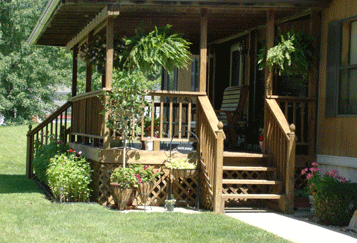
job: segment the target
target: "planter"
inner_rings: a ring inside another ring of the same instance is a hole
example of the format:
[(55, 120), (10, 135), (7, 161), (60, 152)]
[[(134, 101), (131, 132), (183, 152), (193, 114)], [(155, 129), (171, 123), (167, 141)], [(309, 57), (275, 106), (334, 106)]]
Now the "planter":
[(174, 211), (174, 205), (168, 204), (170, 205), (166, 205), (167, 211)]
[(120, 210), (126, 209), (130, 203), (132, 195), (136, 191), (131, 188), (123, 188), (119, 186), (119, 184), (114, 183), (110, 183), (112, 194), (116, 207)]
[(304, 198), (298, 197), (294, 199), (294, 208), (311, 208), (311, 204), (310, 203), (309, 198)]
[(146, 204), (146, 201), (150, 195), (151, 191), (152, 192), (154, 185), (154, 183), (152, 182), (147, 182), (143, 183), (139, 183), (138, 186), (138, 190), (139, 196), (141, 200), (141, 202), (145, 202)]

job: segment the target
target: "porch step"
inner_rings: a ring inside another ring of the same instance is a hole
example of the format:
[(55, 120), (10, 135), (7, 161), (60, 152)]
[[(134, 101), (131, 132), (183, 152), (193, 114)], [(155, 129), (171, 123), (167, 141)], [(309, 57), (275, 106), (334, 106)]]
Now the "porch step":
[(272, 167), (256, 166), (223, 166), (223, 170), (230, 171), (263, 171), (261, 172), (268, 171), (276, 171), (276, 168)]
[(284, 195), (274, 194), (223, 194), (222, 197), (224, 200), (233, 199), (276, 199), (274, 200), (280, 199), (284, 197)]
[(263, 167), (268, 165), (269, 159), (271, 156), (267, 154), (257, 153), (253, 153), (233, 152), (229, 152), (225, 151), (223, 154), (223, 165), (226, 166), (248, 166), (250, 167), (255, 166), (259, 166)]
[(222, 184), (238, 184), (242, 185), (245, 184), (249, 185), (247, 184), (253, 185), (251, 184), (260, 185), (276, 185), (281, 184), (281, 181), (273, 180), (255, 179), (223, 179), (222, 182)]

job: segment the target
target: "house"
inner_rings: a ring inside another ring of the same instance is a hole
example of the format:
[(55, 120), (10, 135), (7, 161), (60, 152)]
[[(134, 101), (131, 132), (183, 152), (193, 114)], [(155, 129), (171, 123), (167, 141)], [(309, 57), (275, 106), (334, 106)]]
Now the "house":
[[(187, 70), (176, 70), (169, 74), (163, 74), (162, 90), (149, 92), (153, 105), (147, 116), (153, 121), (157, 118), (160, 124), (159, 134), (156, 138), (152, 129), (150, 140), (154, 140), (154, 151), (138, 151), (141, 161), (161, 168), (166, 158), (165, 151), (160, 150), (160, 141), (195, 141), (190, 134), (180, 133), (174, 138), (175, 133), (183, 129), (192, 130), (192, 121), (196, 122), (195, 132), (199, 137), (198, 158), (200, 171), (198, 180), (190, 179), (187, 185), (182, 178), (175, 183), (182, 188), (173, 192), (180, 199), (194, 199), (185, 189), (193, 187), (195, 195), (199, 194), (200, 206), (222, 213), (225, 206), (263, 203), (278, 210), (291, 213), (293, 209), (294, 189), (303, 187), (305, 178), (300, 175), (300, 170), (315, 160), (327, 167), (344, 166), (342, 172), (351, 179), (355, 178), (355, 146), (353, 138), (357, 135), (353, 125), (354, 100), (353, 77), (354, 63), (348, 60), (344, 66), (339, 62), (352, 59), (354, 48), (354, 18), (357, 14), (357, 9), (350, 0), (229, 0), (225, 1), (215, 0), (156, 1), (112, 0), (105, 1), (91, 0), (50, 0), (29, 39), (29, 44), (63, 46), (73, 53), (72, 99), (36, 128), (30, 130), (28, 134), (27, 177), (33, 177), (32, 164), (34, 139), (46, 142), (40, 131), (50, 131), (66, 140), (73, 149), (80, 150), (90, 160), (95, 171), (95, 198), (102, 204), (110, 204), (109, 176), (108, 171), (119, 166), (122, 151), (115, 148), (115, 143), (122, 138), (105, 126), (106, 117), (102, 116), (104, 98), (98, 98), (102, 91), (91, 91), (92, 64), (87, 63), (86, 93), (77, 95), (77, 64), (78, 50), (83, 43), (92, 42), (96, 36), (106, 36), (106, 61), (103, 90), (111, 90), (112, 81), (114, 36), (132, 36), (141, 22), (149, 29), (156, 25), (161, 26), (169, 24), (191, 42), (192, 63)], [(274, 46), (274, 39), (279, 33), (292, 30), (296, 33), (302, 31), (314, 37), (313, 45), (315, 59), (309, 74), (309, 82), (303, 83), (300, 75), (278, 77), (268, 68), (261, 72), (257, 67), (257, 54), (264, 45), (269, 49)], [(262, 153), (242, 151), (228, 151), (224, 143), (226, 131), (216, 116), (214, 109), (220, 109), (225, 88), (240, 85), (249, 85), (249, 96), (244, 113), (245, 121), (237, 133), (245, 135), (247, 144), (258, 144), (258, 128), (264, 128), (264, 149)], [(161, 205), (165, 198), (170, 173), (166, 171), (163, 176), (156, 184), (150, 202)], [(72, 125), (52, 122), (56, 117), (67, 112), (72, 107)], [(137, 138), (144, 141), (149, 139), (142, 134)], [(129, 163), (135, 157), (129, 153)], [(199, 192), (196, 184), (200, 184)]]

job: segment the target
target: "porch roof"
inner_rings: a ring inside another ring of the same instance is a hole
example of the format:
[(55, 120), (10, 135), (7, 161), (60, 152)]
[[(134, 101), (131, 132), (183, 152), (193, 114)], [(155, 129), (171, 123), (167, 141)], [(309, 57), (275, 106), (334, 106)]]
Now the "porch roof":
[(31, 35), (27, 41), (31, 44), (57, 46), (66, 46), (69, 41), (78, 33), (108, 4), (117, 4), (119, 7), (120, 14), (115, 20), (115, 33), (121, 36), (129, 36), (134, 35), (136, 28), (140, 26), (142, 22), (149, 27), (171, 24), (176, 31), (183, 34), (186, 39), (195, 44), (199, 44), (200, 22), (200, 9), (205, 7), (208, 11), (208, 43), (220, 39), (221, 39), (265, 23), (266, 21), (266, 10), (272, 8), (276, 9), (276, 18), (279, 19), (293, 14), (304, 9), (324, 7), (330, 0), (228, 0), (224, 1), (218, 0), (168, 0), (164, 1), (138, 0), (107, 0), (103, 1), (97, 0), (50, 0), (43, 12)]

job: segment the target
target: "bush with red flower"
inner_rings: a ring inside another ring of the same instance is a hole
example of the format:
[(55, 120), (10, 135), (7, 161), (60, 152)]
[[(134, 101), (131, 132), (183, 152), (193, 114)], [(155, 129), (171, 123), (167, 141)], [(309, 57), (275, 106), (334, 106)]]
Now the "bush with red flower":
[(320, 169), (318, 163), (314, 162), (313, 161), (312, 166), (313, 167), (303, 169), (301, 172), (302, 175), (306, 175), (307, 183), (309, 192), (312, 193), (317, 191), (321, 183), (330, 182), (337, 182), (346, 183), (346, 179), (339, 175), (339, 172), (336, 170), (328, 171), (327, 169), (322, 176), (321, 171), (321, 167)]

